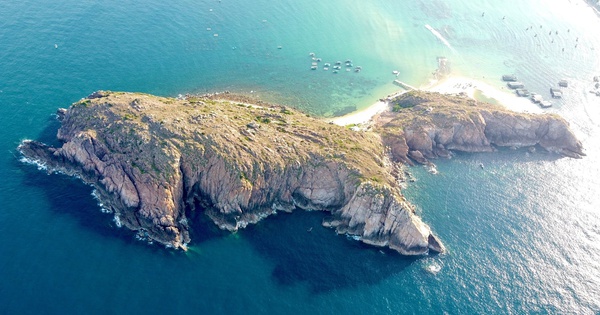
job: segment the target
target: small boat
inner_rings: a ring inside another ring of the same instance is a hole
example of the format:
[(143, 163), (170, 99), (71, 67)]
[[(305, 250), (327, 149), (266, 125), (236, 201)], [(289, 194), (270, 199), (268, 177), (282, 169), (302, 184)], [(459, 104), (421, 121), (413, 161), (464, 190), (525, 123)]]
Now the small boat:
[(354, 70), (354, 71), (358, 73), (359, 72), (362, 70), (357, 68)]
[(278, 46), (277, 49), (282, 49), (282, 46)]
[(311, 70), (317, 70), (317, 66), (311, 66)]
[(212, 36), (216, 37), (220, 36), (216, 33)]
[(568, 87), (568, 81), (563, 79), (564, 80), (560, 80), (558, 83), (559, 86), (562, 87)]
[(208, 31), (209, 31), (213, 30), (209, 27), (205, 29)]
[(517, 88), (516, 93), (519, 97), (526, 97), (530, 95), (529, 91), (526, 89), (518, 89)]
[(333, 65), (333, 69), (340, 70), (341, 68), (341, 66), (336, 66), (338, 65), (334, 66)]
[(346, 67), (353, 67), (353, 64), (352, 63), (348, 63), (347, 62)]
[(539, 94), (535, 93), (532, 93), (531, 96), (531, 100), (535, 103), (541, 103), (539, 102), (543, 101), (543, 97)]
[(308, 233), (312, 232), (313, 227), (311, 227), (307, 229), (307, 232), (310, 232)]
[(544, 100), (539, 103), (540, 105), (540, 107), (544, 108), (548, 108), (552, 106), (552, 103), (549, 101)]
[(342, 62), (341, 61), (337, 61), (336, 60), (335, 65), (341, 65)]
[(479, 165), (481, 169), (484, 169), (484, 165), (485, 164), (481, 163)]
[(338, 72), (338, 70), (332, 70), (334, 71), (332, 72), (337, 74)]
[(508, 82), (515, 82), (517, 81), (517, 77), (514, 75), (503, 75), (502, 78), (503, 81)]
[(55, 49), (59, 48), (58, 47), (58, 45), (56, 44), (54, 44)]
[(507, 86), (512, 89), (517, 89), (524, 88), (524, 84), (520, 82), (512, 81), (507, 83)]
[(318, 62), (321, 62), (323, 60), (320, 58), (316, 58), (317, 63)]
[(397, 76), (399, 73), (399, 71), (395, 70), (393, 70), (392, 73)]
[(556, 88), (551, 88), (550, 91), (553, 98), (562, 98), (562, 91), (560, 89)]
[(308, 54), (310, 55), (308, 56), (314, 57), (315, 55), (316, 54), (312, 52)]
[(346, 71), (349, 72), (352, 70), (349, 68), (347, 68)]
[(328, 67), (324, 67), (323, 69), (324, 71), (328, 71), (330, 69)]
[(324, 67), (329, 67), (332, 65), (330, 63), (326, 63), (325, 62)]

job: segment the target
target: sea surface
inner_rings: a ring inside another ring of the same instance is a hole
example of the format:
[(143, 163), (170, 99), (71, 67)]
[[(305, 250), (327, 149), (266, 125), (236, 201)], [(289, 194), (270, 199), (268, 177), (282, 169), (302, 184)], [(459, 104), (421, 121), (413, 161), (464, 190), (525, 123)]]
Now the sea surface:
[[(505, 1), (438, 0), (386, 1), (379, 0), (277, 1), (202, 0), (162, 1), (25, 0), (0, 2), (0, 314), (520, 314), (600, 314), (600, 98), (589, 93), (594, 75), (600, 75), (600, 17), (582, 0), (539, 0)], [(58, 107), (65, 107), (96, 90), (138, 91), (167, 96), (228, 90), (292, 106), (326, 118), (363, 108), (399, 88), (391, 83), (395, 78), (417, 86), (428, 85), (440, 55), (449, 58), (453, 74), (474, 78), (503, 89), (501, 74), (517, 74), (530, 90), (549, 98), (548, 88), (564, 78), (570, 82), (563, 98), (547, 111), (566, 118), (586, 149), (587, 156), (579, 160), (523, 150), (502, 150), (493, 154), (457, 154), (452, 160), (437, 160), (437, 175), (418, 165), (409, 169), (416, 179), (403, 192), (449, 249), (448, 254), (408, 257), (367, 246), (320, 226), (324, 213), (312, 212), (278, 214), (235, 234), (218, 231), (202, 214), (194, 218), (194, 240), (188, 252), (175, 251), (136, 239), (134, 233), (116, 226), (111, 214), (103, 213), (90, 188), (75, 178), (48, 174), (20, 161), (15, 147), (25, 138), (53, 142), (58, 125), (53, 115)], [(322, 63), (350, 59), (362, 72), (322, 70)], [(318, 70), (310, 71), (310, 52), (323, 59)]]

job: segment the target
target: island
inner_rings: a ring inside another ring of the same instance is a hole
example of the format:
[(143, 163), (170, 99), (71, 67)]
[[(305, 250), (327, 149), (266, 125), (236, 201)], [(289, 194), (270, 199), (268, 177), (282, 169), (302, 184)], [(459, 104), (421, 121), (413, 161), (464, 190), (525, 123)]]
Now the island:
[(253, 101), (224, 94), (176, 99), (137, 93), (98, 91), (64, 109), (59, 109), (57, 116), (61, 123), (57, 136), (63, 145), (54, 147), (32, 140), (23, 140), (18, 149), (27, 160), (44, 165), (49, 172), (60, 172), (78, 177), (95, 188), (97, 197), (114, 215), (117, 222), (133, 230), (143, 231), (150, 238), (170, 247), (186, 249), (193, 227), (188, 218), (200, 210), (222, 229), (234, 231), (255, 223), (279, 211), (291, 212), (297, 209), (328, 212), (323, 224), (339, 233), (351, 235), (367, 244), (389, 248), (405, 255), (418, 255), (446, 250), (436, 235), (415, 213), (415, 208), (402, 195), (399, 180), (401, 166), (412, 162), (429, 163), (431, 159), (450, 156), (452, 151), (478, 152), (495, 150), (498, 146), (524, 147), (537, 146), (551, 152), (571, 157), (584, 156), (581, 144), (569, 129), (568, 122), (556, 115), (536, 115), (511, 112), (489, 104), (483, 104), (467, 98), (420, 91), (405, 93), (390, 101), (390, 109), (374, 117), (367, 128), (349, 128), (282, 106)]

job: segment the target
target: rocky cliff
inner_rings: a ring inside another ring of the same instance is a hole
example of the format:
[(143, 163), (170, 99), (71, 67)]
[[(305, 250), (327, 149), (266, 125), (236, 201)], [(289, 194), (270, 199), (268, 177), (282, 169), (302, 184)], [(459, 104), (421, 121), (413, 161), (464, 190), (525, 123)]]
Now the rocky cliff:
[(402, 196), (386, 162), (386, 154), (380, 138), (376, 133), (355, 132), (282, 107), (262, 106), (194, 97), (183, 100), (131, 93), (97, 92), (65, 109), (59, 110), (60, 127), (57, 137), (62, 143), (62, 147), (51, 147), (35, 141), (24, 141), (18, 148), (23, 155), (46, 165), (50, 171), (58, 171), (78, 176), (95, 187), (102, 202), (110, 208), (121, 223), (131, 229), (144, 231), (153, 239), (170, 246), (184, 248), (190, 240), (190, 213), (203, 210), (220, 228), (234, 231), (276, 212), (298, 209), (328, 211), (331, 215), (323, 224), (334, 228), (340, 233), (356, 235), (365, 243), (392, 248), (403, 254), (423, 254), (430, 250), (441, 252), (444, 248), (427, 226), (414, 213), (413, 207)]
[(573, 157), (582, 157), (582, 148), (564, 120), (554, 115), (516, 114), (488, 104), (481, 106), (472, 100), (417, 91), (404, 94), (392, 102), (393, 110), (375, 117), (373, 132), (355, 132), (280, 106), (257, 106), (237, 100), (192, 97), (182, 100), (141, 94), (99, 91), (57, 113), (62, 124), (57, 135), (62, 147), (51, 147), (35, 141), (24, 141), (18, 148), (25, 157), (46, 165), (50, 170), (78, 176), (96, 188), (97, 195), (121, 223), (131, 229), (144, 231), (151, 238), (169, 246), (185, 248), (190, 239), (190, 215), (201, 210), (221, 228), (234, 231), (279, 211), (289, 212), (298, 209), (325, 211), (330, 214), (323, 225), (360, 238), (364, 243), (388, 247), (407, 255), (444, 251), (444, 246), (414, 212), (413, 208), (401, 194), (389, 156), (395, 161), (429, 163), (429, 159), (449, 155), (452, 150), (475, 152), (493, 151), (496, 146), (539, 146), (549, 151)]
[(582, 146), (571, 131), (567, 122), (557, 115), (546, 114), (542, 115), (517, 113), (489, 104), (481, 104), (474, 100), (458, 96), (450, 96), (419, 91), (414, 91), (404, 94), (392, 101), (392, 110), (379, 115), (375, 120), (375, 132), (381, 134), (384, 143), (390, 150), (394, 160), (409, 163), (413, 160), (425, 164), (432, 158), (450, 156), (452, 151), (477, 152), (492, 152), (498, 147), (511, 147), (515, 148), (539, 146), (547, 151), (575, 158), (584, 156)]

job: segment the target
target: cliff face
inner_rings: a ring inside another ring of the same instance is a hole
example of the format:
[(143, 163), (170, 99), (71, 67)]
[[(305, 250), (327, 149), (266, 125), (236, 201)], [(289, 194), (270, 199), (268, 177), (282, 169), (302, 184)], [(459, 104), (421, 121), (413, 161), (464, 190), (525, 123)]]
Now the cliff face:
[(427, 226), (414, 213), (414, 209), (401, 195), (387, 158), (389, 152), (395, 161), (429, 163), (428, 159), (450, 155), (451, 150), (474, 152), (493, 151), (496, 146), (520, 147), (538, 145), (549, 151), (573, 157), (583, 156), (581, 144), (574, 136), (563, 119), (554, 115), (533, 115), (513, 113), (491, 105), (479, 106), (472, 100), (415, 91), (394, 99), (394, 109), (375, 118), (374, 132), (354, 132), (282, 107), (259, 106), (206, 98), (172, 99), (132, 93), (97, 92), (58, 113), (62, 124), (57, 136), (63, 143), (59, 149), (34, 141), (24, 141), (18, 148), (23, 155), (46, 165), (50, 171), (59, 171), (78, 176), (95, 187), (103, 204), (108, 205), (122, 224), (134, 230), (143, 230), (153, 239), (170, 246), (184, 248), (190, 239), (188, 216), (194, 211), (204, 211), (220, 228), (235, 231), (279, 211), (292, 211), (296, 209), (327, 211), (331, 214), (322, 224), (342, 233), (357, 235), (364, 243), (391, 248), (408, 255), (444, 251), (444, 247)]
[(575, 158), (584, 156), (582, 145), (570, 130), (566, 121), (557, 115), (540, 115), (516, 113), (489, 104), (479, 105), (476, 101), (456, 96), (443, 96), (439, 94), (414, 91), (402, 95), (394, 100), (394, 107), (392, 111), (384, 113), (377, 118), (375, 131), (380, 133), (385, 144), (390, 150), (395, 160), (410, 163), (410, 159), (423, 163), (429, 163), (429, 159), (449, 156), (451, 151), (478, 152), (487, 152), (494, 151), (496, 147), (528, 147), (538, 145), (548, 151)]
[[(221, 228), (234, 231), (278, 211), (291, 211), (295, 208), (328, 211), (331, 215), (324, 225), (336, 228), (337, 232), (357, 235), (365, 243), (392, 248), (403, 254), (422, 254), (430, 250), (443, 251), (443, 246), (414, 212), (401, 194), (385, 162), (386, 158), (380, 137), (373, 133), (357, 133), (281, 107), (262, 107), (193, 97), (185, 101), (131, 93), (97, 92), (67, 109), (58, 111), (62, 124), (57, 136), (64, 143), (59, 149), (33, 141), (25, 141), (18, 147), (24, 156), (47, 165), (48, 169), (79, 176), (86, 182), (94, 185), (102, 202), (110, 207), (122, 224), (132, 229), (146, 231), (151, 238), (168, 245), (183, 248), (190, 240), (188, 217), (191, 211), (204, 211)], [(202, 209), (195, 209), (196, 204), (203, 204)]]

